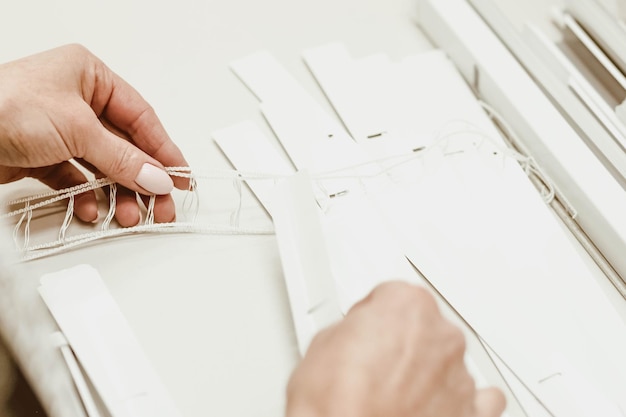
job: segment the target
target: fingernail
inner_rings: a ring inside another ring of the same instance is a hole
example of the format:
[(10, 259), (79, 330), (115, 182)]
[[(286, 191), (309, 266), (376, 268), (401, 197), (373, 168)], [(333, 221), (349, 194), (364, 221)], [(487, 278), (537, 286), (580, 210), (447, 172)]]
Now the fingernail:
[(96, 224), (98, 223), (100, 219), (100, 214), (98, 210), (96, 213), (96, 215), (95, 219), (91, 221), (92, 224)]
[(135, 180), (136, 184), (143, 188), (149, 192), (159, 195), (167, 194), (171, 192), (174, 186), (171, 177), (163, 170), (155, 166), (148, 163), (145, 163), (140, 170)]

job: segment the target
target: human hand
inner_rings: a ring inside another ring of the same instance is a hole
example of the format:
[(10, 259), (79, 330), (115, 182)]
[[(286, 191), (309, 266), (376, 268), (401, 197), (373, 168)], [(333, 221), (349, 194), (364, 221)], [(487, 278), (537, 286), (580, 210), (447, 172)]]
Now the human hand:
[(369, 296), (354, 306), (342, 321), (320, 332), (312, 341), (304, 358), (292, 375), (287, 390), (286, 417), (499, 417), (505, 408), (505, 399), (501, 392), (494, 388), (477, 390), (464, 364), (465, 339), (460, 330), (442, 317), (434, 299), (426, 289), (399, 282), (388, 282), (374, 289)]
[[(181, 152), (167, 134), (151, 106), (128, 84), (85, 48), (78, 45), (68, 45), (0, 65), (0, 184), (31, 176), (57, 190), (86, 182), (87, 178), (70, 160), (78, 162), (99, 177), (106, 176), (119, 183), (117, 198), (116, 217), (121, 226), (132, 226), (140, 221), (140, 213), (135, 192), (145, 195), (156, 194), (154, 213), (156, 222), (167, 222), (175, 220), (175, 206), (170, 193), (174, 186), (183, 189), (188, 186), (188, 180), (180, 178), (172, 180), (164, 170), (164, 166), (187, 166), (186, 162)], [(83, 221), (96, 222), (98, 217), (96, 194), (91, 191), (76, 196), (74, 213)]]

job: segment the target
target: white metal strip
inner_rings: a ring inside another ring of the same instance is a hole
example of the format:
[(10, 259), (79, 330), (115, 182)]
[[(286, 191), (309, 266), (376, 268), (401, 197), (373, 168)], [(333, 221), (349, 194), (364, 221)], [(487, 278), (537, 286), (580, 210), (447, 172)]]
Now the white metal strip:
[(180, 414), (148, 359), (143, 352), (130, 326), (104, 284), (97, 271), (89, 265), (78, 265), (71, 268), (42, 276), (39, 291), (41, 295), (86, 373), (102, 399), (112, 417), (140, 417), (149, 416), (176, 417)]

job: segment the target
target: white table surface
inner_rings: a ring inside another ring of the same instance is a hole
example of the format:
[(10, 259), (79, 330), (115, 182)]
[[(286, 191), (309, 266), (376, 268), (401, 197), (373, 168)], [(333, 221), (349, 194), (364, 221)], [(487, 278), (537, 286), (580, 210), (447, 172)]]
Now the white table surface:
[[(27, 0), (0, 5), (0, 61), (6, 61), (66, 43), (78, 42), (86, 46), (140, 91), (154, 107), (171, 136), (182, 149), (192, 167), (231, 167), (210, 139), (211, 131), (251, 118), (270, 134), (259, 112), (257, 100), (229, 70), (229, 62), (260, 49), (267, 49), (325, 106), (331, 110), (299, 56), (303, 49), (333, 41), (343, 41), (355, 57), (383, 51), (395, 59), (433, 47), (412, 20), (413, 0), (339, 0), (296, 1), (278, 0), (181, 1), (143, 0), (97, 2), (93, 0)], [(92, 264), (99, 271), (184, 416), (281, 416), (286, 381), (298, 357), (274, 236), (143, 235), (116, 239), (25, 264), (24, 283), (34, 288), (40, 275), (82, 263)], [(215, 189), (203, 190), (203, 207), (216, 222), (226, 223), (236, 202), (230, 184), (216, 184)], [(264, 227), (272, 224), (253, 199), (246, 199), (242, 215), (248, 225)], [(0, 188), (2, 199), (28, 194), (41, 187), (26, 181)], [(55, 227), (60, 226), (61, 214), (48, 220)]]

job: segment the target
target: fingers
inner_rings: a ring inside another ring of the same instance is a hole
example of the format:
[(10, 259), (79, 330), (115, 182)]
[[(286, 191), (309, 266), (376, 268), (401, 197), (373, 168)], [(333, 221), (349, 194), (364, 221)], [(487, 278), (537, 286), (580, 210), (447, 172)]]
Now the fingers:
[[(163, 177), (163, 181), (168, 185), (163, 191), (167, 191), (167, 193), (157, 191), (164, 186), (159, 183), (164, 172), (160, 169), (155, 171), (157, 175), (153, 177), (151, 173), (146, 171), (154, 170), (152, 165), (148, 163), (147, 168), (145, 165), (140, 168), (134, 182), (151, 193), (157, 194), (154, 210), (154, 218), (157, 223), (171, 222), (175, 220), (175, 204), (169, 192), (172, 188), (170, 176)], [(141, 219), (139, 206), (135, 192), (127, 187), (120, 186), (117, 192), (117, 204), (115, 217), (121, 226), (128, 227), (137, 225)], [(104, 119), (99, 119), (105, 129), (106, 140), (111, 140), (131, 151), (136, 149), (128, 141), (128, 136)], [(85, 158), (78, 161), (98, 176), (108, 176), (123, 185), (125, 185), (112, 174), (106, 174), (97, 167), (98, 162), (90, 162)], [(137, 189), (141, 194), (141, 199), (147, 208), (150, 198)], [(131, 164), (124, 162), (117, 162), (117, 165), (129, 166)], [(130, 147), (123, 143), (118, 142), (118, 138), (128, 143)], [(110, 169), (119, 171), (115, 166)], [(106, 132), (110, 133), (113, 137), (112, 139)], [(92, 161), (94, 156), (88, 156)], [(129, 177), (135, 175), (130, 173)], [(144, 155), (140, 150), (139, 154)]]
[[(170, 138), (154, 110), (135, 89), (107, 67), (100, 61), (97, 70), (101, 73), (97, 76), (91, 105), (98, 115), (107, 120), (114, 128), (126, 133), (139, 148), (165, 166), (184, 166), (188, 165), (181, 151)], [(175, 178), (174, 182), (177, 188), (184, 189), (188, 187), (188, 180), (183, 178)]]
[(173, 182), (169, 175), (164, 171), (162, 164), (126, 140), (114, 134), (105, 128), (96, 117), (92, 117), (84, 130), (91, 132), (91, 140), (79, 146), (81, 155), (85, 160), (94, 166), (102, 173), (123, 186), (143, 194), (154, 194), (161, 195), (170, 193), (173, 188)]
[[(37, 179), (46, 185), (54, 189), (64, 189), (85, 183), (87, 179), (84, 174), (70, 162), (66, 162), (48, 167), (29, 169), (26, 175)], [(141, 219), (139, 203), (136, 192), (124, 187), (117, 187), (115, 217), (121, 227), (129, 227), (137, 225)], [(75, 195), (74, 200), (74, 215), (84, 222), (95, 223), (100, 218), (98, 210), (98, 203), (94, 190)], [(161, 196), (157, 196), (154, 209), (154, 220), (157, 224), (175, 221), (175, 205), (170, 194)], [(148, 197), (142, 196), (146, 208), (148, 204)]]
[(137, 225), (141, 218), (139, 204), (137, 200), (137, 196), (135, 192), (123, 187), (117, 187), (116, 198), (115, 218), (122, 227), (129, 227)]
[[(115, 217), (121, 227), (131, 227), (137, 225), (141, 219), (141, 211), (140, 204), (137, 193), (134, 191), (122, 186), (116, 187), (115, 204)], [(174, 201), (170, 194), (161, 196), (157, 196), (154, 209), (154, 221), (158, 223), (174, 222), (176, 216), (175, 213), (176, 210)], [(81, 158), (76, 161), (95, 174), (96, 178), (103, 178), (105, 175), (92, 165)], [(145, 207), (148, 207), (149, 197), (140, 194)], [(110, 191), (108, 186), (104, 190), (110, 200)]]
[[(173, 200), (171, 195), (161, 195), (156, 197), (154, 207), (154, 211), (153, 211), (156, 222), (161, 223), (173, 222), (176, 218), (176, 214)], [(148, 207), (149, 203), (149, 197), (145, 196), (140, 196), (145, 206)]]
[[(38, 88), (13, 91), (19, 110), (17, 118), (10, 118), (9, 138), (21, 144), (9, 154), (11, 164), (23, 169), (0, 169), (0, 181), (8, 182), (34, 173), (45, 183), (55, 188), (62, 188), (83, 182), (87, 179), (65, 161), (82, 159), (93, 168), (93, 173), (100, 172), (127, 189), (143, 194), (169, 195), (174, 186), (187, 189), (189, 180), (181, 178), (172, 179), (164, 170), (164, 166), (187, 166), (186, 162), (177, 146), (171, 141), (154, 111), (136, 91), (81, 45), (70, 45), (20, 61), (6, 70), (11, 77), (6, 85), (21, 85), (13, 81), (25, 80)], [(138, 208), (136, 198), (131, 194), (121, 193), (118, 220), (127, 225), (138, 222)], [(97, 219), (96, 195), (92, 192), (76, 197), (76, 215), (84, 221), (93, 221)], [(155, 221), (170, 221), (174, 216), (173, 199), (158, 197), (155, 209)]]
[[(29, 171), (30, 176), (39, 180), (50, 187), (56, 189), (61, 189), (68, 188), (87, 182), (86, 177), (73, 165), (69, 162), (64, 162), (53, 166), (33, 169)], [(89, 191), (74, 196), (74, 214), (81, 220), (87, 222), (94, 222), (98, 220), (98, 210), (96, 196), (94, 191)]]
[[(121, 227), (131, 227), (139, 224), (141, 217), (139, 203), (135, 192), (123, 187), (117, 187), (115, 217)], [(176, 219), (175, 210), (175, 206), (171, 195), (164, 195), (162, 196), (156, 196), (156, 199), (153, 213), (155, 223), (165, 223), (172, 222)], [(141, 195), (141, 199), (146, 208), (148, 206), (150, 197)]]
[(380, 308), (387, 309), (388, 307), (401, 309), (405, 307), (418, 305), (422, 309), (430, 309), (434, 311), (438, 311), (435, 299), (429, 291), (423, 287), (410, 284), (403, 281), (387, 281), (378, 285), (364, 298), (353, 305), (350, 311), (357, 310), (362, 307), (371, 304), (377, 305)]
[(477, 391), (475, 399), (475, 417), (497, 417), (501, 416), (505, 409), (506, 405), (506, 399), (502, 392), (496, 388), (486, 388)]
[[(405, 341), (400, 351), (413, 353), (409, 355), (398, 355), (394, 360), (402, 369), (410, 371), (411, 375), (397, 391), (405, 390), (404, 396), (419, 399), (426, 395), (429, 399), (420, 405), (419, 400), (415, 404), (415, 409), (422, 407), (426, 415), (464, 415), (476, 417), (499, 417), (505, 409), (505, 400), (502, 392), (496, 389), (476, 390), (474, 381), (464, 363), (466, 341), (462, 331), (441, 314), (435, 298), (428, 289), (399, 281), (388, 281), (373, 289), (368, 296), (354, 306), (346, 316), (347, 320), (366, 312), (373, 313), (366, 317), (369, 327), (373, 328), (378, 320), (382, 319), (387, 341), (397, 336), (397, 331), (401, 331)], [(378, 344), (379, 354), (383, 345)]]
[(312, 341), (302, 361), (291, 376), (287, 390), (287, 416), (304, 415), (413, 416), (433, 417), (437, 416), (498, 417), (504, 411), (505, 402), (501, 392), (494, 389), (476, 390), (475, 383), (464, 364), (465, 340), (462, 331), (444, 318), (433, 295), (425, 288), (401, 282), (388, 282), (377, 287), (362, 301), (353, 307), (343, 320), (321, 331)]

